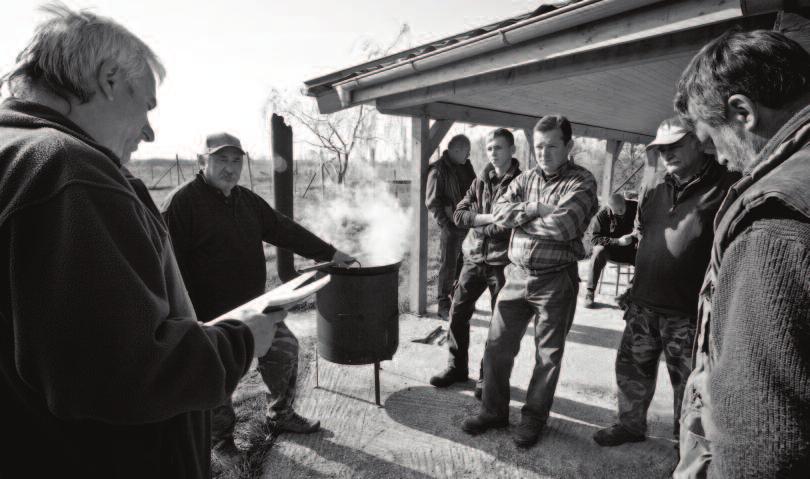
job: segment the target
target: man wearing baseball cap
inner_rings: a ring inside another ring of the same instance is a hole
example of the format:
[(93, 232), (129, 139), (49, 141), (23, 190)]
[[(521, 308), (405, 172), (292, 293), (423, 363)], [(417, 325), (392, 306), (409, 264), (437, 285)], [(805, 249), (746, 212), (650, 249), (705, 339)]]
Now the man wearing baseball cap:
[[(204, 152), (199, 158), (201, 170), (194, 179), (179, 187), (168, 196), (161, 210), (169, 229), (177, 261), (192, 303), (200, 321), (207, 322), (264, 293), (266, 282), (266, 264), (263, 245), (264, 241), (310, 259), (348, 264), (355, 259), (338, 250), (289, 218), (277, 212), (260, 196), (239, 184), (245, 153), (238, 138), (228, 133), (214, 133), (206, 138)], [(266, 420), (271, 429), (281, 432), (311, 433), (319, 430), (319, 422), (302, 417), (293, 410), (298, 364), (298, 340), (282, 321), (270, 348), (258, 361), (258, 369), (268, 390)], [(226, 465), (231, 465), (240, 455), (233, 437), (236, 418), (232, 404), (230, 400), (214, 411), (212, 421), (213, 455)]]
[(730, 186), (740, 178), (739, 174), (732, 173), (704, 152), (703, 146), (693, 132), (676, 117), (662, 122), (654, 139), (646, 148), (663, 163), (665, 170), (652, 186), (642, 191), (633, 232), (620, 238), (618, 244), (637, 246), (634, 282), (624, 317), (626, 324), (616, 359), (616, 371), (618, 390), (618, 423), (595, 432), (594, 439), (600, 446), (612, 446), (645, 440), (647, 411), (655, 391), (660, 356), (663, 350), (674, 393), (674, 435), (678, 437), (681, 403), (686, 380), (691, 370), (692, 348), (696, 326), (698, 294), (704, 273), (709, 262), (713, 236), (713, 219)]

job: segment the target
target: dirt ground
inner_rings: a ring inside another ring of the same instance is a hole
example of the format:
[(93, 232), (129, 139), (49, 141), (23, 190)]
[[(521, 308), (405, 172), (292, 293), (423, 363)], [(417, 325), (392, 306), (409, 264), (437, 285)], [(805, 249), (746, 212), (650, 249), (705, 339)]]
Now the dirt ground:
[[(381, 383), (382, 408), (374, 405), (373, 366), (342, 366), (319, 360), (317, 388), (315, 373), (315, 326), (314, 311), (292, 314), (286, 322), (301, 340), (302, 349), (296, 409), (305, 416), (321, 419), (322, 431), (311, 435), (283, 434), (266, 440), (260, 458), (263, 478), (647, 478), (668, 477), (677, 462), (672, 435), (672, 392), (663, 361), (659, 371), (658, 389), (648, 416), (650, 438), (645, 442), (604, 449), (596, 445), (590, 437), (599, 428), (614, 423), (616, 403), (614, 365), (616, 351), (623, 329), (622, 313), (615, 305), (612, 285), (606, 284), (603, 295), (598, 295), (599, 309), (583, 309), (584, 282), (574, 323), (568, 337), (562, 370), (550, 419), (539, 443), (528, 451), (515, 448), (508, 429), (491, 432), (472, 438), (458, 428), (464, 418), (477, 412), (478, 403), (473, 396), (473, 380), (442, 391), (428, 385), (429, 377), (443, 368), (447, 358), (446, 345), (414, 343), (410, 340), (424, 336), (441, 324), (446, 330), (447, 322), (405, 314), (400, 317), (400, 346), (392, 361), (382, 362)], [(510, 422), (516, 425), (533, 365), (534, 349), (531, 326), (525, 336), (511, 379), (512, 395)], [(487, 332), (489, 313), (487, 296), (481, 299), (471, 325), (471, 376), (475, 379)], [(249, 404), (262, 416), (261, 384), (253, 378), (242, 383), (235, 397), (236, 403)], [(246, 419), (241, 412), (239, 429)], [(245, 447), (241, 434), (236, 439)], [(606, 273), (605, 282), (614, 280)], [(585, 278), (583, 262), (580, 275)]]

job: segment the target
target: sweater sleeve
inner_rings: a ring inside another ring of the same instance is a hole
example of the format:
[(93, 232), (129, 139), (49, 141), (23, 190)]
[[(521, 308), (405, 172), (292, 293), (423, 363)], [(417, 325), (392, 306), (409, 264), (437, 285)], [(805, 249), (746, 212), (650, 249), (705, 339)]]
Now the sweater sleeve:
[(9, 259), (16, 367), (22, 380), (42, 395), (50, 411), (57, 417), (76, 420), (92, 419), (113, 424), (140, 424), (168, 419), (186, 411), (210, 409), (226, 401), (251, 363), (254, 340), (248, 328), (238, 322), (227, 322), (218, 327), (206, 327), (181, 312), (190, 312), (170, 298), (165, 268), (174, 262), (162, 228), (153, 220), (135, 197), (123, 190), (72, 183), (41, 204), (32, 205), (14, 215), (10, 221)]
[(451, 215), (456, 205), (451, 205), (451, 201), (447, 199), (440, 189), (439, 167), (433, 167), (429, 170), (426, 182), (426, 192), (425, 205), (439, 226), (443, 228), (454, 226)]
[(466, 192), (463, 198), (456, 207), (453, 216), (453, 221), (455, 225), (461, 228), (471, 228), (475, 227), (474, 221), (477, 214), (479, 213), (478, 208), (478, 202), (476, 196), (478, 179), (475, 179)]
[(264, 241), (273, 245), (290, 250), (303, 257), (319, 261), (330, 261), (336, 252), (334, 247), (288, 217), (276, 211), (261, 197), (256, 196), (262, 223), (262, 233)]
[(593, 223), (591, 239), (591, 243), (595, 246), (599, 245), (606, 246), (612, 244), (613, 238), (609, 237), (610, 221), (609, 214), (607, 209), (602, 209), (595, 217)]
[(709, 477), (737, 478), (802, 477), (810, 466), (810, 224), (793, 220), (759, 220), (733, 242), (726, 252), (719, 272), (715, 299), (713, 303), (712, 334), (717, 355), (709, 386), (717, 432), (712, 439), (713, 458), (709, 471)]

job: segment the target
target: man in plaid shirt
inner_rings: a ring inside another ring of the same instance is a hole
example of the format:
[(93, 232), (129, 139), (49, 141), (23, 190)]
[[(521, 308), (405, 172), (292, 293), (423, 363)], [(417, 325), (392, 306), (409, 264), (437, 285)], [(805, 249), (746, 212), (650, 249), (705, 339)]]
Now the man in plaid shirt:
[(522, 414), (522, 420), (514, 435), (514, 442), (521, 447), (530, 447), (536, 443), (549, 415), (559, 374), (566, 336), (573, 321), (579, 285), (577, 261), (586, 258), (582, 237), (597, 209), (597, 185), (592, 173), (570, 161), (569, 156), (573, 144), (571, 124), (563, 115), (547, 115), (534, 126), (534, 145), (538, 166), (519, 175), (493, 207), (494, 223), (514, 229), (507, 252), (511, 263), (506, 269), (506, 282), (498, 297), (489, 332), (484, 359), (484, 378), (482, 406), (479, 415), (466, 419), (461, 429), (470, 434), (479, 434), (489, 429), (508, 426), (510, 391), (509, 380), (515, 356), (531, 319), (536, 316), (535, 328), (536, 362)]

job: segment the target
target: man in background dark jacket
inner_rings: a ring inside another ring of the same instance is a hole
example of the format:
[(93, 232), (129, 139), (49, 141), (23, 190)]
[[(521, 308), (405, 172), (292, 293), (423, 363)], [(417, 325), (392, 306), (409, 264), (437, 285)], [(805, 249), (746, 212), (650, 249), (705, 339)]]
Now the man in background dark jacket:
[(634, 232), (620, 240), (638, 242), (634, 281), (629, 304), (624, 316), (626, 323), (616, 360), (616, 372), (618, 391), (618, 423), (594, 433), (594, 440), (602, 447), (646, 440), (647, 410), (655, 392), (660, 355), (664, 353), (673, 389), (674, 401), (674, 435), (678, 436), (678, 422), (685, 383), (690, 372), (697, 311), (697, 294), (709, 259), (712, 237), (712, 221), (728, 189), (739, 177), (705, 154), (697, 137), (677, 117), (662, 122), (653, 141), (646, 147), (656, 153), (665, 166), (666, 174), (655, 186), (642, 192)]
[(448, 146), (439, 159), (429, 166), (426, 187), (426, 197), (425, 204), (440, 228), (440, 264), (437, 281), (437, 291), (438, 313), (441, 318), (448, 320), (453, 286), (460, 272), (462, 259), (461, 246), (467, 231), (456, 226), (453, 220), (453, 212), (475, 178), (475, 172), (469, 160), (470, 142), (465, 135), (456, 135), (449, 141)]
[(715, 234), (709, 269), (702, 287), (695, 369), (687, 384), (682, 417), (681, 460), (673, 476), (678, 479), (695, 477), (756, 479), (807, 477), (810, 463), (810, 255), (810, 55), (800, 44), (775, 31), (761, 31), (729, 33), (710, 43), (695, 56), (683, 74), (677, 88), (676, 109), (694, 123), (700, 139), (712, 139), (720, 155), (733, 169), (745, 172), (741, 180), (732, 187), (715, 220)]
[(604, 267), (608, 261), (625, 264), (634, 265), (636, 249), (632, 242), (620, 238), (632, 232), (637, 209), (637, 202), (633, 200), (626, 200), (623, 195), (616, 193), (611, 196), (606, 207), (599, 211), (593, 220), (591, 238), (592, 248), (588, 281), (585, 299), (585, 307), (590, 308), (594, 307), (594, 293)]
[[(505, 129), (495, 129), (488, 134), (486, 148), (490, 162), (470, 187), (456, 209), (453, 218), (457, 226), (470, 229), (462, 246), (464, 261), (454, 293), (451, 307), (448, 340), (449, 355), (448, 366), (442, 373), (431, 378), (430, 383), (437, 387), (446, 387), (454, 383), (468, 381), (468, 355), (470, 326), (469, 322), (475, 309), (475, 304), (485, 289), (489, 288), (493, 308), (499, 292), (504, 283), (504, 268), (509, 263), (507, 252), (511, 229), (494, 224), (491, 212), (492, 205), (506, 190), (511, 181), (520, 173), (518, 161), (513, 158), (515, 147), (513, 134)], [(479, 378), (475, 393), (480, 399), (483, 371), (479, 368)]]

